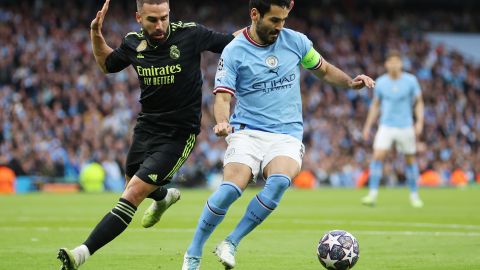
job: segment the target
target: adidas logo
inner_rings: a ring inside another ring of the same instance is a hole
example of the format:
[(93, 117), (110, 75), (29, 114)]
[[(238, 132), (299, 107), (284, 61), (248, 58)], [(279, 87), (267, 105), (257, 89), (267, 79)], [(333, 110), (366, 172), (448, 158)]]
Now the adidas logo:
[(156, 181), (158, 176), (157, 174), (151, 174), (147, 176), (151, 179), (151, 180)]
[(144, 56), (140, 53), (138, 53), (137, 56), (137, 58), (142, 58), (143, 60)]

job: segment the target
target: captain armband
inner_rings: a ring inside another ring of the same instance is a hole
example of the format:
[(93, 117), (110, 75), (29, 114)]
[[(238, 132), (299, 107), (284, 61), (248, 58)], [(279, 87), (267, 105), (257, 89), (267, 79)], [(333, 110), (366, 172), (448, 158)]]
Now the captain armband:
[(307, 69), (314, 70), (316, 70), (320, 68), (323, 62), (323, 58), (320, 54), (319, 52), (318, 52), (312, 47), (308, 52), (303, 58), (301, 62), (302, 66)]

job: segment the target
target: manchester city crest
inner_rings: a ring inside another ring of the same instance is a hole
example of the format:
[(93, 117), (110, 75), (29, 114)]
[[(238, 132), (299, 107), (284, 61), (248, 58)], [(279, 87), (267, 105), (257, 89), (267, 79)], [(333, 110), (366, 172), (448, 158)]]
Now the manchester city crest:
[(278, 60), (276, 56), (270, 55), (272, 56), (267, 57), (265, 61), (266, 65), (271, 69), (273, 69), (277, 67), (278, 65)]
[(173, 59), (178, 59), (180, 56), (180, 51), (176, 45), (172, 45), (170, 48), (170, 57)]

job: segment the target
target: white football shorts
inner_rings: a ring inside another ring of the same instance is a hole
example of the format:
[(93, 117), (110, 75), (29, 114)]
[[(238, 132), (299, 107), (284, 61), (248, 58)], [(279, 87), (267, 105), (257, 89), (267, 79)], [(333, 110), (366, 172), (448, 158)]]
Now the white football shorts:
[(416, 153), (416, 139), (414, 129), (413, 127), (401, 128), (392, 127), (384, 126), (380, 126), (376, 134), (373, 148), (376, 150), (390, 150), (393, 144), (395, 144), (396, 150), (401, 153), (409, 155)]
[(241, 130), (227, 136), (226, 140), (228, 144), (224, 159), (224, 166), (229, 163), (240, 163), (248, 166), (252, 169), (253, 181), (257, 179), (258, 174), (263, 171), (270, 161), (279, 156), (286, 156), (295, 160), (301, 169), (302, 164), (302, 160), (305, 150), (303, 143), (299, 140), (292, 136), (284, 134), (278, 134), (253, 130)]

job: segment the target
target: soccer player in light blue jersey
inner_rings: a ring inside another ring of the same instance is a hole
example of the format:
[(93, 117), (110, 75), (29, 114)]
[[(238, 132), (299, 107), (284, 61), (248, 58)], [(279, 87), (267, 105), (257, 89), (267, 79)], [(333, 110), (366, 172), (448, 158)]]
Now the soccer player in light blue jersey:
[[(421, 208), (423, 203), (418, 194), (417, 189), (417, 181), (419, 177), (419, 170), (415, 160), (416, 146), (416, 137), (421, 134), (423, 127), (423, 114), (424, 108), (420, 85), (414, 75), (402, 71), (402, 63), (401, 54), (397, 51), (391, 51), (387, 56), (385, 64), (387, 73), (381, 76), (376, 80), (376, 84), (374, 92), (374, 98), (368, 114), (363, 133), (365, 140), (369, 138), (372, 125), (380, 113), (380, 122), (378, 131), (375, 137), (373, 159), (370, 165), (370, 170), (369, 185), (370, 191), (368, 195), (362, 199), (362, 203), (369, 206), (374, 206), (376, 203), (379, 185), (383, 169), (383, 161), (394, 143), (397, 151), (405, 155), (406, 164), (405, 173), (407, 180), (407, 184), (410, 190), (410, 201), (412, 206), (416, 208)], [(413, 111), (415, 114), (415, 124), (413, 117)]]
[[(359, 75), (354, 79), (326, 61), (313, 47), (312, 43), (304, 34), (283, 27), (293, 4), (289, 0), (250, 0), (250, 17), (253, 24), (224, 48), (217, 70), (214, 93), (216, 94), (214, 109), (216, 124), (213, 131), (219, 136), (225, 136), (228, 144), (224, 160), (224, 181), (220, 186), (208, 199), (200, 218), (192, 241), (184, 257), (183, 270), (199, 270), (204, 243), (223, 219), (230, 205), (240, 197), (250, 181), (255, 180), (258, 174), (262, 174), (266, 181), (265, 187), (250, 201), (245, 214), (236, 227), (215, 249), (215, 253), (227, 270), (235, 266), (235, 251), (241, 240), (264, 220), (278, 205), (282, 196), (300, 170), (304, 151), (302, 141), (303, 133), (302, 104), (300, 90), (300, 66), (309, 69), (318, 77), (331, 84), (345, 88), (360, 89), (366, 86), (370, 88), (374, 86), (374, 81), (366, 75)], [(230, 117), (230, 103), (233, 95), (237, 98), (234, 114)]]

